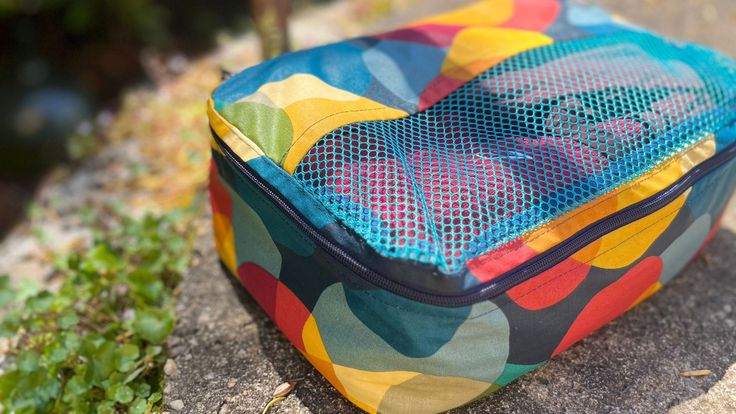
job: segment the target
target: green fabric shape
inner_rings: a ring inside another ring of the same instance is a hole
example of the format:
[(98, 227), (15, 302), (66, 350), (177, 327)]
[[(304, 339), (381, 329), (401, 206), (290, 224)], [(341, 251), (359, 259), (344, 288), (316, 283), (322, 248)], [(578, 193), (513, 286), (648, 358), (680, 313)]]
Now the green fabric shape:
[(665, 284), (671, 281), (690, 261), (703, 245), (711, 231), (712, 225), (710, 214), (705, 214), (696, 220), (676, 239), (660, 254), (663, 264), (663, 269), (659, 279), (661, 284)]
[[(312, 312), (317, 322), (324, 345), (333, 363), (367, 371), (411, 371), (437, 376), (460, 377), (493, 384), (503, 370), (508, 356), (509, 344), (509, 325), (505, 316), (496, 305), (487, 301), (472, 306), (471, 314), (480, 316), (464, 319), (451, 337), (431, 355), (422, 357), (411, 357), (400, 352), (356, 317), (348, 304), (344, 289), (340, 283), (327, 288), (320, 297)], [(404, 339), (417, 344), (431, 337), (425, 333), (415, 332), (413, 336)], [(443, 316), (438, 314), (412, 313), (415, 319), (429, 318), (439, 323)], [(397, 306), (391, 313), (412, 312)], [(405, 314), (401, 319), (402, 324), (408, 323)], [(450, 312), (443, 317), (452, 317)], [(392, 323), (389, 317), (385, 323)]]
[(501, 386), (507, 385), (519, 377), (525, 374), (538, 368), (546, 363), (547, 361), (536, 364), (530, 365), (510, 364), (506, 364), (502, 374), (498, 378), (495, 382)]
[[(314, 243), (298, 229), (282, 211), (275, 208), (273, 204), (264, 197), (260, 192), (251, 182), (244, 179), (239, 179), (235, 184), (235, 190), (242, 196), (238, 198), (247, 200), (249, 207), (257, 217), (259, 221), (270, 234), (269, 238), (271, 242), (289, 249), (297, 255), (304, 257), (310, 256), (314, 253), (315, 247)], [(248, 234), (249, 229), (245, 228), (240, 230), (244, 234)], [(239, 236), (242, 233), (234, 233)]]
[(292, 144), (292, 127), (291, 120), (283, 109), (272, 107), (261, 103), (249, 102), (241, 102), (222, 107), (220, 114), (252, 141), (273, 161), (279, 163)]
[(279, 277), (282, 261), (281, 255), (268, 230), (256, 212), (229, 188), (233, 205), (232, 224), (233, 230), (237, 236), (235, 240), (235, 247), (238, 266), (243, 263), (254, 263), (261, 267), (275, 277)]
[[(433, 355), (440, 348), (450, 341), (458, 329), (467, 319), (470, 314), (471, 307), (445, 308), (426, 304), (399, 297), (389, 292), (381, 290), (361, 290), (345, 289), (346, 298), (352, 312), (365, 325), (400, 353), (409, 357), (427, 357)], [(396, 311), (397, 306), (408, 311)], [(418, 318), (419, 314), (427, 317)]]

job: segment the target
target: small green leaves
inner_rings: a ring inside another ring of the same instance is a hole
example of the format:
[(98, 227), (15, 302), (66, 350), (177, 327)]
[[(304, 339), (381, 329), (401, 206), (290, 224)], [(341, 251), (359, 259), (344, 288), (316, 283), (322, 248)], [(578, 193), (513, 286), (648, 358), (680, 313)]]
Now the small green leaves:
[(0, 377), (0, 403), (5, 413), (54, 413), (83, 412), (144, 414), (161, 411), (163, 370), (167, 356), (162, 345), (174, 328), (174, 301), (172, 293), (186, 264), (191, 242), (176, 231), (176, 221), (166, 216), (136, 220), (124, 218), (115, 226), (92, 229), (97, 238), (88, 251), (53, 258), (58, 276), (63, 276), (63, 283), (56, 293), (42, 290), (37, 282), (28, 279), (13, 285), (8, 276), (0, 276), (0, 335), (12, 339), (6, 371)]
[(144, 339), (155, 344), (159, 344), (163, 342), (173, 330), (174, 326), (174, 317), (172, 309), (159, 310), (151, 308), (139, 308), (136, 312), (136, 316), (133, 325), (134, 331)]
[(106, 397), (117, 402), (124, 403), (128, 403), (132, 401), (134, 397), (134, 393), (133, 389), (126, 385), (122, 384), (116, 384), (109, 388), (106, 393)]
[(48, 311), (54, 303), (54, 297), (49, 291), (43, 291), (28, 299), (26, 305), (32, 312), (37, 313)]
[(78, 334), (72, 331), (68, 331), (70, 332), (66, 332), (62, 335), (63, 337), (63, 343), (65, 348), (71, 352), (77, 352), (81, 344), (80, 338)]
[(16, 358), (16, 365), (17, 369), (21, 372), (27, 373), (31, 372), (35, 370), (39, 367), (39, 363), (40, 357), (38, 353), (34, 351), (25, 351), (18, 354)]
[(85, 263), (87, 264), (86, 268), (92, 270), (102, 273), (106, 273), (115, 270), (124, 266), (124, 262), (120, 260), (120, 258), (114, 254), (106, 244), (98, 244), (90, 250), (86, 256), (87, 261)]
[(102, 401), (97, 407), (97, 413), (100, 414), (114, 414), (116, 413), (115, 406), (115, 402), (113, 401)]
[(40, 291), (40, 286), (38, 282), (34, 279), (24, 278), (17, 283), (15, 287), (16, 297), (17, 301), (21, 302), (25, 301), (29, 297), (33, 296)]
[(136, 364), (136, 361), (140, 355), (140, 350), (136, 345), (130, 344), (125, 344), (117, 349), (115, 352), (115, 368), (119, 371), (124, 373), (128, 372), (134, 368)]
[(151, 393), (151, 388), (149, 384), (145, 383), (137, 383), (133, 385), (135, 395), (138, 397), (144, 398), (148, 397)]
[(128, 410), (128, 414), (143, 414), (147, 411), (148, 406), (145, 399), (143, 398), (136, 398), (129, 406)]
[(74, 397), (78, 396), (83, 394), (92, 388), (92, 384), (86, 380), (85, 376), (81, 374), (75, 374), (68, 380), (65, 386), (64, 395), (65, 402)]
[(62, 343), (56, 342), (48, 346), (49, 350), (47, 352), (49, 361), (53, 363), (61, 363), (69, 357), (70, 353), (67, 348), (64, 347)]
[(157, 403), (161, 401), (163, 397), (161, 392), (155, 392), (148, 398), (148, 402), (151, 404), (153, 404)]
[(42, 369), (37, 369), (29, 372), (10, 371), (0, 377), (0, 396), (2, 399), (4, 407), (12, 407), (14, 412), (28, 412), (43, 411), (54, 400), (61, 390), (61, 383), (50, 373)]
[(10, 280), (8, 275), (0, 275), (0, 307), (4, 306), (12, 302), (15, 297), (15, 293), (10, 285)]
[(131, 289), (141, 302), (152, 305), (160, 303), (165, 291), (165, 287), (162, 281), (152, 272), (147, 269), (138, 269), (131, 273), (129, 279)]
[(92, 352), (89, 365), (92, 378), (95, 383), (100, 383), (106, 379), (107, 377), (111, 375), (115, 368), (115, 361), (114, 363), (116, 343), (115, 342), (109, 341), (104, 341), (99, 347)]
[(58, 321), (59, 326), (63, 329), (68, 329), (77, 324), (79, 320), (76, 314), (73, 310), (66, 310), (59, 316)]

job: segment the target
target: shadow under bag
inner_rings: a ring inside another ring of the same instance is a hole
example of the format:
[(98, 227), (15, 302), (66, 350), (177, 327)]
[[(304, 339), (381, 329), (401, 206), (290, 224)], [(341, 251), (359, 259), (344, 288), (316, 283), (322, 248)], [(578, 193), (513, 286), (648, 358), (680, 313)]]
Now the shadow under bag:
[(698, 45), (670, 41), (613, 19), (594, 7), (558, 0), (488, 0), (393, 31), (288, 54), (247, 69), (222, 83), (208, 101), (213, 153), (210, 188), (217, 248), (224, 266), (239, 280), (294, 345), (347, 398), (364, 411), (388, 413), (438, 412), (457, 407), (489, 394), (538, 366), (656, 292), (685, 266), (713, 236), (736, 181), (736, 62)]

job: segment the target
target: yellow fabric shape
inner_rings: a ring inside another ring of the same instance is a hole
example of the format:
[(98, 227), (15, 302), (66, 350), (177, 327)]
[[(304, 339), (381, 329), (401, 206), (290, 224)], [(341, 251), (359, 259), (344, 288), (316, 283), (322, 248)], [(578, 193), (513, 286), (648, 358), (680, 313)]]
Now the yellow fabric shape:
[(413, 378), (421, 374), (414, 372), (400, 371), (374, 372), (361, 370), (339, 365), (332, 365), (335, 373), (340, 382), (344, 387), (347, 393), (347, 397), (360, 408), (370, 413), (376, 413), (386, 393), (392, 386), (400, 384)]
[(305, 351), (310, 355), (326, 361), (331, 361), (322, 341), (316, 321), (311, 314), (307, 319), (302, 329), (302, 339), (305, 347)]
[[(493, 385), (486, 382), (457, 377), (445, 377), (421, 374), (416, 372), (398, 371), (373, 372), (332, 364), (321, 340), (316, 322), (311, 315), (304, 325), (302, 338), (306, 349), (305, 357), (342, 393), (358, 407), (369, 413), (411, 413), (442, 412), (462, 404), (475, 398), (480, 395)], [(436, 398), (427, 399), (427, 395), (432, 395)], [(406, 405), (406, 401), (411, 401), (412, 405)]]
[(233, 275), (237, 275), (237, 263), (234, 244), (234, 235), (232, 226), (229, 218), (221, 213), (213, 213), (213, 228), (215, 239), (216, 248), (224, 264)]
[(311, 364), (343, 395), (347, 393), (343, 385), (337, 377), (331, 360), (323, 344), (316, 321), (312, 314), (307, 319), (302, 329), (302, 338), (305, 348), (304, 355)]
[(455, 11), (420, 20), (409, 26), (415, 26), (429, 24), (467, 26), (495, 26), (504, 23), (513, 16), (514, 8), (513, 0), (484, 0), (459, 9)]
[(485, 392), (492, 384), (481, 381), (458, 377), (446, 377), (422, 374), (407, 380), (388, 389), (379, 407), (379, 412), (387, 414), (396, 413), (409, 414), (440, 413), (465, 404)]
[(711, 134), (696, 145), (681, 158), (680, 163), (683, 173), (689, 171), (696, 166), (716, 154), (717, 146), (714, 135)]
[(441, 72), (445, 77), (462, 80), (469, 80), (506, 58), (533, 48), (553, 44), (553, 39), (541, 33), (522, 30), (503, 28), (472, 27), (463, 30), (456, 35), (444, 61)]
[(617, 210), (620, 210), (635, 203), (653, 196), (657, 193), (673, 184), (694, 167), (711, 157), (716, 152), (716, 144), (712, 136), (695, 145), (680, 155), (667, 162), (652, 174), (644, 176), (634, 181), (628, 190), (620, 192), (617, 198), (618, 204)]
[(689, 191), (663, 208), (652, 214), (614, 231), (606, 235), (601, 239), (600, 254), (591, 264), (596, 267), (607, 269), (616, 269), (625, 267), (636, 261), (669, 226), (686, 201)]
[[(602, 199), (596, 199), (538, 229), (527, 236), (526, 244), (531, 248), (538, 252), (543, 252), (565, 240), (574, 234), (588, 224), (596, 221), (615, 212), (617, 205), (616, 197), (608, 194)], [(589, 256), (588, 252), (583, 256)], [(581, 260), (584, 262), (588, 260)]]
[(267, 83), (262, 86), (253, 94), (239, 100), (238, 102), (255, 102), (268, 104), (276, 108), (285, 108), (300, 101), (322, 98), (339, 102), (352, 102), (360, 99), (361, 97), (354, 94), (332, 86), (313, 75), (309, 74), (295, 74), (281, 81)]
[(374, 120), (379, 119), (383, 120), (398, 119), (408, 116), (407, 112), (387, 107), (369, 99), (356, 96), (356, 101), (337, 101), (322, 98), (305, 100), (294, 103), (284, 108), (291, 120), (294, 136), (291, 147), (281, 163), (283, 167), (288, 173), (292, 174), (305, 154), (328, 132), (349, 123)]
[(311, 74), (295, 74), (281, 81), (268, 83), (262, 86), (254, 93), (238, 101), (258, 103), (284, 110), (291, 122), (292, 134), (290, 147), (280, 160), (274, 160), (282, 165), (287, 172), (292, 173), (304, 156), (325, 133), (349, 123), (379, 119), (397, 119), (410, 115), (404, 111), (388, 107), (377, 102), (332, 86)]

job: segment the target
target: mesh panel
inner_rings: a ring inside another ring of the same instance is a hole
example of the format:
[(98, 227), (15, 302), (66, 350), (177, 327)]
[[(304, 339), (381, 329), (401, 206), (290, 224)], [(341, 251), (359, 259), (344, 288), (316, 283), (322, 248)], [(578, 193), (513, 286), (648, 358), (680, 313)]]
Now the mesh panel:
[(457, 271), (469, 259), (496, 248), (633, 179), (706, 136), (734, 122), (736, 115), (736, 67), (730, 59), (696, 46), (669, 43), (647, 34), (631, 34), (557, 44), (525, 52), (489, 69), (429, 109), (400, 120), (354, 123), (327, 134), (304, 158), (294, 174), (306, 190), (383, 255), (438, 265), (445, 272)]

